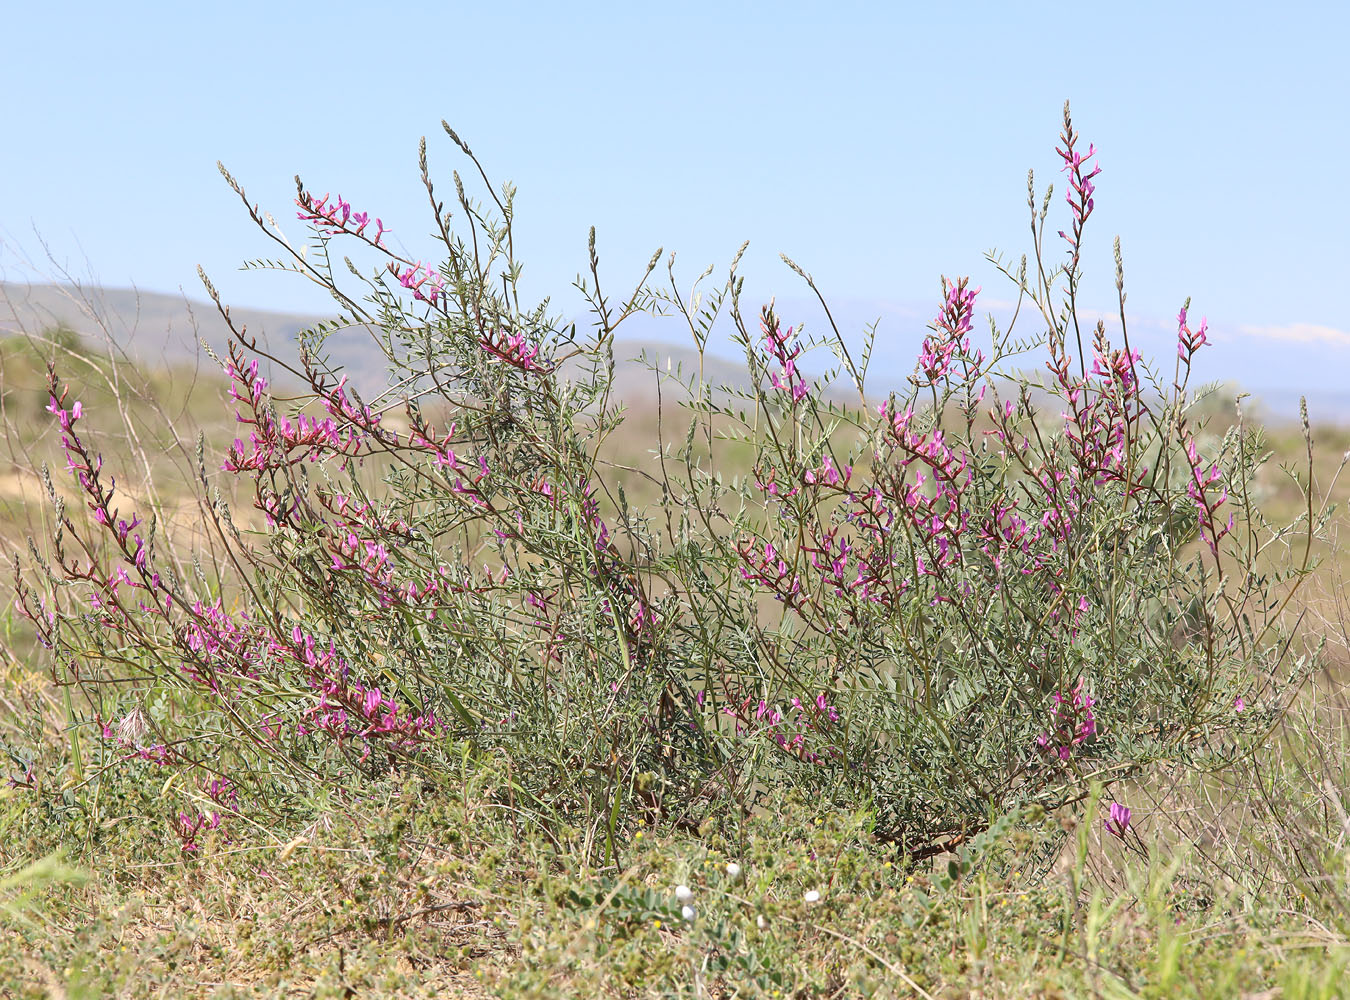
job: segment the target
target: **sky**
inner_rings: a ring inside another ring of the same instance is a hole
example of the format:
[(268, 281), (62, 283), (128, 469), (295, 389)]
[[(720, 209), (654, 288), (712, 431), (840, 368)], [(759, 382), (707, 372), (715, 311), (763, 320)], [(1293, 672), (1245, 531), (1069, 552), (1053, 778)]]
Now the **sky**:
[(1029, 249), (1027, 170), (1056, 188), (1049, 231), (1068, 224), (1056, 147), (1064, 100), (1101, 168), (1085, 256), (1085, 300), (1114, 313), (1112, 238), (1124, 245), (1129, 313), (1146, 350), (1173, 351), (1176, 310), (1189, 295), (1216, 343), (1204, 373), (1285, 390), (1339, 391), (1350, 353), (1350, 198), (1338, 174), (1348, 155), (1350, 5), (1325, 3), (736, 3), (588, 4), (11, 4), (0, 40), (0, 91), (6, 140), (0, 156), (0, 279), (41, 281), (61, 278), (201, 296), (196, 267), (202, 265), (230, 303), (272, 309), (327, 312), (331, 304), (295, 277), (240, 271), (240, 263), (272, 252), (215, 169), (218, 160), (297, 237), (293, 174), (382, 218), (411, 256), (432, 255), (431, 218), (417, 172), (417, 139), (426, 135), (433, 177), (449, 195), (451, 170), (471, 168), (439, 127), (445, 118), (480, 158), (492, 180), (518, 186), (516, 234), (525, 292), (572, 309), (589, 226), (596, 226), (603, 273), (614, 288), (636, 278), (656, 248), (677, 252), (677, 272), (686, 283), (711, 264), (722, 273), (740, 243), (751, 241), (741, 272), (752, 300), (801, 304), (808, 293), (777, 256), (785, 252), (805, 267), (848, 324), (882, 317), (879, 357), (896, 372), (905, 370), (938, 303), (939, 276), (969, 275), (996, 316), (1015, 293), (983, 256), (993, 248), (1016, 260)]

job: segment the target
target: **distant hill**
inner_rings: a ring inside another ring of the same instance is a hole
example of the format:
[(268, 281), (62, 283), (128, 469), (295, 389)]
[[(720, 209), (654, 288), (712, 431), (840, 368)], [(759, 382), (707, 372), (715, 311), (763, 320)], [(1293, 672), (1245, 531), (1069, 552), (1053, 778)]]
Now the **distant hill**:
[[(220, 351), (229, 331), (213, 304), (188, 297), (128, 289), (0, 282), (0, 334), (25, 330), (35, 333), (61, 323), (98, 344), (111, 340), (142, 364), (209, 362), (198, 346), (199, 337)], [(619, 331), (616, 347), (616, 395), (634, 406), (655, 399), (654, 376), (637, 358), (644, 354), (660, 368), (684, 369), (687, 378), (697, 367), (697, 354), (680, 337), (680, 326), (673, 320), (641, 315), (632, 317)], [(923, 311), (915, 305), (861, 301), (844, 303), (834, 310), (839, 327), (852, 335), (881, 316), (884, 320), (868, 383), (869, 395), (879, 398), (892, 388), (902, 388), (924, 331)], [(1314, 419), (1350, 423), (1350, 392), (1325, 385), (1325, 372), (1310, 373), (1307, 390), (1290, 388), (1287, 374), (1270, 359), (1264, 358), (1262, 367), (1271, 383), (1263, 388), (1255, 368), (1238, 368), (1233, 381), (1256, 387), (1251, 410), (1282, 422), (1297, 419), (1298, 396), (1306, 391)], [(374, 397), (387, 386), (385, 359), (364, 329), (355, 328), (336, 334), (325, 343), (331, 361), (346, 372), (363, 396)], [(281, 356), (296, 362), (295, 335), (328, 317), (231, 307), (231, 317)], [(707, 382), (739, 389), (747, 383), (743, 361), (710, 356), (704, 362)], [(779, 300), (785, 323), (805, 318), (816, 332), (826, 326), (812, 302)], [(1145, 356), (1164, 357), (1175, 350), (1174, 335), (1160, 336), (1140, 337)], [(711, 352), (730, 354), (735, 351), (723, 322), (712, 339)], [(854, 390), (844, 377), (825, 387), (829, 396), (850, 399)], [(816, 354), (808, 368), (818, 369), (832, 360), (828, 354)]]
[[(201, 339), (222, 353), (230, 330), (213, 303), (172, 295), (128, 289), (0, 282), (0, 333), (38, 333), (56, 326), (66, 326), (94, 344), (114, 344), (140, 364), (212, 364), (198, 344)], [(692, 375), (697, 369), (697, 353), (690, 348), (652, 338), (626, 338), (621, 335), (616, 344), (616, 394), (633, 404), (654, 396), (654, 374), (638, 359), (644, 355), (655, 365)], [(386, 360), (365, 328), (353, 328), (330, 337), (325, 344), (331, 363), (342, 368), (363, 395), (371, 398), (386, 388)], [(291, 363), (297, 363), (296, 335), (327, 318), (230, 306), (231, 319)], [(706, 358), (704, 378), (714, 385), (744, 386), (747, 380), (744, 365), (718, 358)]]

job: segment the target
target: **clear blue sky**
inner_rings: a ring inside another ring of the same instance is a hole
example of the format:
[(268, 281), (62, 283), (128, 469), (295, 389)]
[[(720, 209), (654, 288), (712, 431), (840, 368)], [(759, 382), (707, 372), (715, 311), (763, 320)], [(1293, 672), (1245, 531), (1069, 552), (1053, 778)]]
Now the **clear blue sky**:
[(202, 263), (231, 302), (282, 309), (325, 308), (300, 282), (238, 272), (240, 261), (269, 252), (214, 169), (221, 158), (262, 206), (292, 220), (293, 173), (383, 217), (410, 251), (430, 253), (428, 209), (416, 175), (417, 137), (427, 134), (435, 175), (465, 165), (438, 125), (445, 117), (479, 154), (492, 177), (518, 184), (518, 243), (530, 291), (561, 298), (584, 260), (587, 227), (598, 227), (602, 262), (613, 283), (636, 274), (657, 245), (678, 251), (687, 276), (728, 259), (744, 238), (752, 241), (745, 269), (752, 298), (800, 295), (798, 281), (776, 259), (783, 250), (813, 272), (826, 293), (859, 313), (935, 301), (938, 275), (971, 273), (991, 300), (1010, 296), (981, 255), (994, 246), (1018, 255), (1027, 247), (1025, 170), (1064, 189), (1053, 150), (1066, 96), (1085, 141), (1097, 143), (1102, 171), (1087, 263), (1095, 303), (1112, 306), (1110, 238), (1123, 238), (1132, 313), (1161, 325), (1190, 294), (1238, 373), (1257, 372), (1276, 384), (1338, 385), (1350, 356), (1350, 196), (1340, 175), (1347, 160), (1350, 15), (1335, 3), (640, 4), (594, 4), (10, 4), (4, 18), (0, 80), (5, 130), (0, 165), (0, 277), (50, 278), (35, 231), (59, 261), (84, 280), (200, 295), (194, 267)]

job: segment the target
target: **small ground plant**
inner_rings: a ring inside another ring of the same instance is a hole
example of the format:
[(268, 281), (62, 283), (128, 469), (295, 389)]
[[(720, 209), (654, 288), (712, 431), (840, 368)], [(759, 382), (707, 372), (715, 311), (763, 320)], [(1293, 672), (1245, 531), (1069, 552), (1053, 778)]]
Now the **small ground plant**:
[[(1053, 190), (1027, 185), (1034, 251), (1015, 265), (992, 258), (1018, 292), (1017, 318), (975, 346), (976, 287), (950, 279), (907, 386), (892, 390), (866, 381), (872, 342), (784, 327), (772, 304), (748, 313), (738, 253), (724, 283), (701, 297), (656, 253), (636, 286), (619, 299), (604, 289), (592, 230), (587, 274), (576, 282), (593, 309), (589, 330), (520, 301), (512, 186), (494, 189), (466, 144), (445, 127), (482, 179), (487, 201), (472, 200), (458, 172), (447, 202), (421, 149), (421, 172), (439, 245), (426, 261), (391, 249), (384, 220), (297, 182), (296, 211), (310, 233), (300, 248), (221, 171), (282, 256), (249, 265), (290, 271), (332, 293), (340, 316), (301, 335), (301, 364), (289, 366), (241, 328), (220, 354), (242, 435), (220, 455), (199, 439), (196, 470), (213, 557), (175, 550), (153, 518), (131, 508), (102, 459), (78, 390), (52, 369), (49, 405), (81, 503), (67, 504), (49, 477), (55, 532), (16, 572), (18, 606), (51, 654), (52, 681), (67, 689), (75, 767), (59, 807), (79, 815), (130, 771), (161, 772), (179, 800), (163, 821), (190, 855), (288, 810), (335, 810), (390, 772), (432, 775), (438, 788), (489, 756), (510, 762), (501, 802), (601, 864), (615, 861), (641, 826), (658, 821), (711, 835), (792, 788), (844, 813), (867, 809), (874, 838), (911, 862), (958, 850), (1002, 815), (1060, 809), (1159, 760), (1210, 769), (1237, 758), (1270, 729), (1311, 663), (1284, 629), (1284, 605), (1309, 568), (1307, 552), (1276, 574), (1256, 563), (1264, 548), (1313, 539), (1325, 520), (1312, 509), (1288, 528), (1265, 523), (1247, 490), (1262, 457), (1260, 436), (1239, 422), (1219, 440), (1194, 420), (1189, 367), (1208, 334), (1180, 310), (1176, 356), (1155, 367), (1130, 347), (1120, 246), (1116, 248), (1119, 324), (1082, 320), (1080, 258), (1099, 171), (1065, 111), (1058, 152), (1067, 180), (1068, 227), (1046, 242)], [(745, 351), (748, 382), (727, 392), (697, 374), (653, 373), (683, 431), (656, 441), (640, 472), (608, 463), (606, 448), (625, 416), (613, 392), (617, 329), (642, 309), (683, 316), (702, 358), (720, 320)], [(329, 337), (373, 335), (388, 362), (389, 389), (369, 400), (324, 360)], [(1129, 838), (1131, 811), (1119, 801), (1105, 815), (1110, 833)], [(833, 368), (813, 376), (808, 351), (832, 350)], [(848, 402), (821, 390), (838, 378), (852, 384)], [(36, 788), (44, 777), (25, 766), (12, 780)], [(654, 503), (629, 503), (640, 476)], [(1044, 352), (1042, 374), (1027, 375), (1025, 359)], [(751, 461), (728, 466), (730, 444)]]

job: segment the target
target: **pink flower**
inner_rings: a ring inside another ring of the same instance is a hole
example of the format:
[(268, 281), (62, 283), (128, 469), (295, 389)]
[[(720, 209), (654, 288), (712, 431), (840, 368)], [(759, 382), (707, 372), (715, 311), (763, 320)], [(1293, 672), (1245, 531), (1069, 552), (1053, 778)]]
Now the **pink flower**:
[(804, 346), (798, 342), (794, 343), (794, 329), (790, 327), (785, 333), (776, 321), (771, 326), (769, 321), (773, 317), (769, 306), (762, 309), (761, 330), (766, 351), (781, 367), (778, 371), (770, 370), (769, 375), (772, 386), (790, 397), (794, 406), (809, 394), (813, 388), (797, 369), (796, 362)]
[(1104, 818), (1104, 823), (1106, 831), (1122, 839), (1130, 825), (1131, 813), (1130, 808), (1118, 802), (1113, 802), (1110, 808), (1108, 817)]
[(967, 277), (954, 282), (942, 277), (945, 299), (942, 310), (930, 326), (935, 335), (925, 338), (918, 360), (918, 370), (925, 378), (915, 383), (921, 385), (931, 385), (946, 378), (951, 368), (954, 355), (965, 359), (965, 378), (968, 382), (978, 371), (983, 359), (981, 352), (971, 353), (968, 335), (971, 329), (975, 299), (980, 289), (967, 290)]
[(1202, 346), (1208, 342), (1207, 333), (1207, 320), (1203, 318), (1197, 331), (1192, 332), (1187, 323), (1187, 311), (1184, 307), (1178, 314), (1178, 357), (1185, 361), (1189, 362), (1190, 357)]

